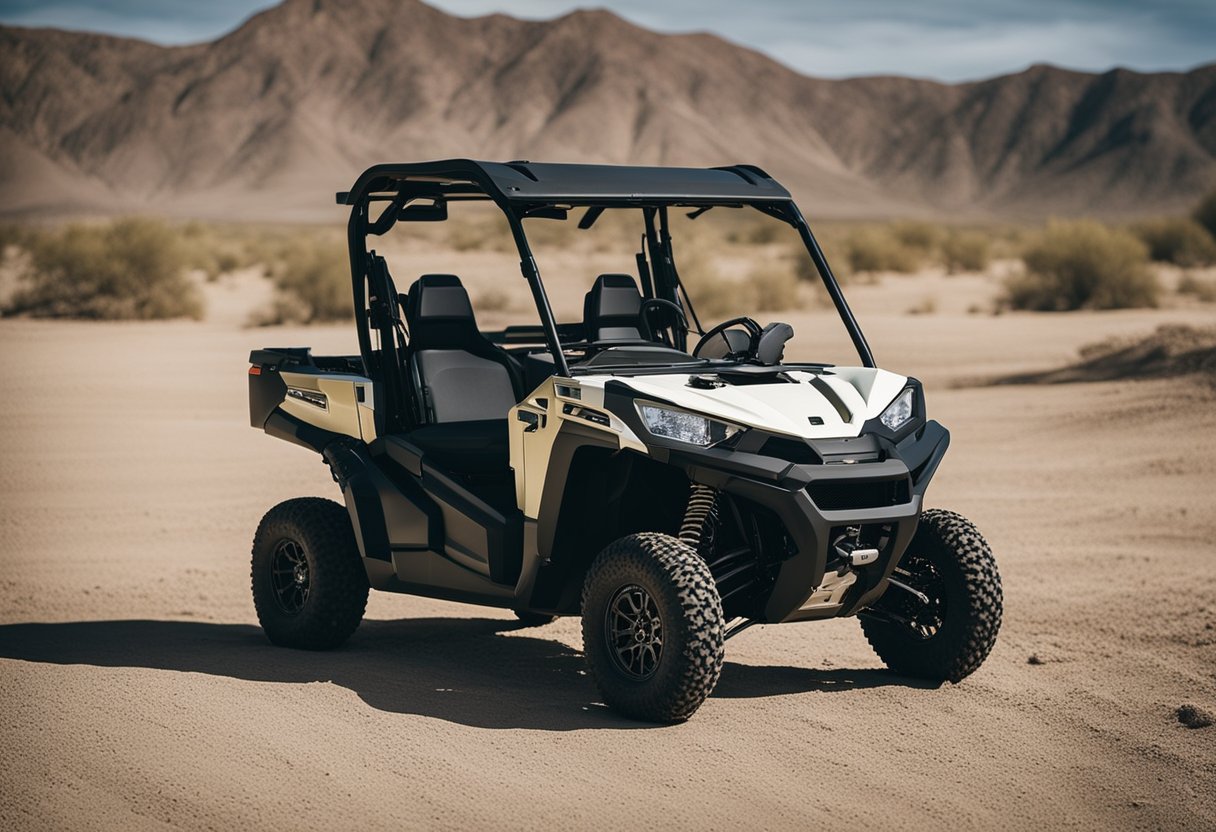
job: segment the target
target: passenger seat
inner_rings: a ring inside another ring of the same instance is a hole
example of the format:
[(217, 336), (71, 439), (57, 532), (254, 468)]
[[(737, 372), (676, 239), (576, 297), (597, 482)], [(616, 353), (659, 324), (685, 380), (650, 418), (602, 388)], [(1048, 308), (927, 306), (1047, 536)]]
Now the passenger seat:
[(644, 340), (641, 328), (641, 310), (642, 298), (634, 278), (628, 274), (610, 274), (599, 275), (584, 300), (584, 328), (586, 340), (593, 343), (604, 343), (636, 341)]

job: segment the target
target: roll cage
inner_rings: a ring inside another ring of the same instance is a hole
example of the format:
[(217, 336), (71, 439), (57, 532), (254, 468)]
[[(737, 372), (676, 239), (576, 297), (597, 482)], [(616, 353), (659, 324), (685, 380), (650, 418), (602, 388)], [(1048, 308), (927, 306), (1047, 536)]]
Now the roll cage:
[(554, 373), (567, 378), (586, 372), (603, 372), (602, 368), (570, 367), (566, 351), (582, 338), (580, 327), (557, 324), (522, 222), (535, 216), (565, 220), (571, 210), (583, 209), (578, 227), (587, 229), (609, 208), (639, 208), (643, 219), (642, 246), (636, 257), (643, 298), (669, 303), (685, 314), (688, 325), (672, 320), (673, 347), (684, 351), (690, 327), (704, 334), (691, 301), (680, 280), (673, 253), (668, 210), (687, 207), (693, 217), (716, 206), (749, 207), (789, 224), (798, 232), (865, 368), (875, 366), (873, 355), (812, 232), (788, 191), (760, 168), (748, 165), (707, 168), (640, 167), (512, 162), (501, 163), (458, 159), (422, 163), (377, 165), (363, 172), (350, 191), (337, 193), (337, 203), (351, 206), (348, 240), (359, 351), (365, 374), (377, 384), (385, 401), (375, 409), (386, 433), (406, 429), (410, 410), (407, 386), (400, 369), (408, 343), (395, 288), (383, 259), (367, 246), (368, 237), (384, 235), (399, 222), (446, 221), (449, 202), (492, 201), (505, 215), (539, 316), (539, 326), (514, 326), (488, 336), (502, 345), (542, 345), (553, 358)]

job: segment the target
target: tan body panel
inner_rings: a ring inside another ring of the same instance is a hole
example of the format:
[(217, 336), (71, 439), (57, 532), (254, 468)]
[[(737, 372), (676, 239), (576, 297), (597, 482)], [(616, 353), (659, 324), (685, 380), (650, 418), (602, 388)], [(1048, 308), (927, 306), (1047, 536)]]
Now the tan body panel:
[[(598, 430), (614, 440), (618, 447), (635, 447), (645, 453), (644, 447), (621, 421), (603, 409), (604, 392), (602, 386), (581, 385), (578, 381), (551, 376), (508, 413), (509, 424), (510, 462), (514, 475), (517, 504), (525, 517), (534, 520), (538, 518), (552, 449), (564, 421), (572, 420), (581, 427)], [(602, 425), (576, 415), (584, 408), (609, 418), (609, 425)], [(575, 412), (569, 414), (562, 411), (568, 406)]]
[[(375, 439), (373, 390), (371, 380), (363, 376), (340, 374), (325, 374), (285, 371), (280, 376), (288, 388), (286, 397), (279, 407), (286, 413), (319, 428), (369, 442)], [(310, 399), (308, 393), (324, 396), (324, 408)], [(363, 398), (360, 402), (360, 390)]]

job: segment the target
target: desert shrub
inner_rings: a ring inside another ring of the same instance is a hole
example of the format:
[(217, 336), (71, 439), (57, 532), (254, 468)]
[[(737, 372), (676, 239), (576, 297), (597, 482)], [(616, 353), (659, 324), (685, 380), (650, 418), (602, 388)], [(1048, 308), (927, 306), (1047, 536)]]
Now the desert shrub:
[(1043, 311), (1126, 308), (1156, 306), (1160, 287), (1158, 281), (1147, 265), (1148, 248), (1129, 232), (1111, 229), (1090, 220), (1051, 223), (1037, 243), (1030, 245), (1024, 253), (1025, 273), (1013, 277), (1006, 282), (1006, 300), (1013, 308)]
[(31, 234), (21, 243), (30, 253), (30, 268), (24, 276), (24, 284), (11, 298), (4, 314), (97, 319), (160, 319), (184, 317), (202, 318), (203, 304), (197, 288), (184, 274), (186, 263), (177, 233), (160, 221), (132, 218), (96, 226), (70, 225), (60, 230)]
[(26, 247), (28, 243), (35, 235), (20, 225), (8, 223), (0, 224), (0, 258), (10, 246), (21, 247)]
[(791, 232), (787, 225), (778, 220), (757, 216), (750, 216), (735, 223), (726, 231), (725, 238), (729, 243), (749, 245), (765, 245), (774, 243), (786, 238)]
[(928, 259), (939, 247), (945, 236), (945, 232), (941, 227), (931, 223), (922, 221), (902, 221), (894, 224), (890, 227), (890, 234), (899, 244), (918, 253), (922, 259)]
[(761, 311), (776, 311), (796, 309), (802, 306), (801, 297), (799, 293), (799, 279), (794, 270), (784, 263), (776, 263), (759, 267), (748, 276), (744, 295), (749, 297), (752, 303), (750, 310)]
[[(837, 226), (828, 226), (815, 232), (816, 239), (834, 275), (841, 284), (847, 282), (853, 271), (851, 263), (848, 234)], [(819, 283), (821, 279), (814, 263), (802, 242), (793, 242), (790, 248), (790, 255), (794, 268), (794, 272), (799, 280)]]
[(890, 229), (869, 226), (855, 229), (849, 233), (845, 241), (848, 261), (851, 272), (878, 272), (885, 271), (903, 273), (913, 273), (921, 266), (922, 254), (919, 250), (904, 243)]
[(722, 275), (709, 257), (699, 250), (694, 250), (682, 258), (680, 264), (680, 275), (690, 294), (694, 308), (703, 321), (720, 319), (745, 313), (755, 307), (754, 287), (750, 281), (732, 280)]
[(1196, 208), (1193, 217), (1197, 223), (1206, 229), (1210, 236), (1216, 239), (1216, 191), (1214, 191), (1204, 198)]
[(454, 220), (449, 223), (447, 243), (455, 251), (462, 252), (480, 250), (486, 247), (489, 241), (486, 234), (487, 230), (484, 224), (479, 222), (463, 221)]
[(991, 259), (999, 259), (1020, 258), (1028, 244), (1035, 239), (1038, 232), (1021, 226), (1012, 225), (1008, 226), (1003, 225), (989, 228), (985, 231), (989, 238)]
[(282, 248), (278, 258), (269, 269), (278, 295), (270, 310), (254, 321), (259, 324), (306, 323), (345, 320), (354, 316), (350, 269), (347, 251), (339, 239), (326, 237), (316, 238), (301, 235)]
[(1150, 258), (1155, 261), (1172, 263), (1184, 267), (1208, 265), (1216, 261), (1216, 242), (1199, 223), (1187, 218), (1163, 218), (1134, 224), (1130, 230), (1148, 247)]
[(911, 307), (906, 310), (906, 314), (915, 316), (918, 315), (929, 315), (934, 314), (937, 310), (937, 301), (935, 297), (931, 296), (926, 296)]
[(1191, 295), (1203, 302), (1216, 302), (1216, 281), (1202, 280), (1191, 274), (1184, 274), (1180, 279), (1177, 286), (1177, 293)]
[(511, 294), (501, 289), (492, 288), (479, 293), (472, 303), (476, 311), (504, 311), (512, 308), (513, 304)]
[(961, 230), (953, 230), (943, 238), (940, 245), (940, 253), (943, 266), (951, 273), (962, 272), (981, 272), (987, 269), (990, 261), (991, 241), (989, 235), (982, 232)]

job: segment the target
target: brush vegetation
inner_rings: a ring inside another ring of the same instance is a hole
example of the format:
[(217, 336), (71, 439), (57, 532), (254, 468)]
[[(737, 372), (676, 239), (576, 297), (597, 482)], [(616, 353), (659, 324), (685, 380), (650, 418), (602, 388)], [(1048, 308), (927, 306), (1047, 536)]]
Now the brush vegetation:
[(28, 229), (5, 242), (22, 248), (29, 256), (19, 287), (2, 310), (7, 315), (27, 315), (37, 317), (65, 317), (104, 320), (143, 320), (203, 317), (203, 302), (197, 287), (187, 278), (188, 259), (179, 234), (163, 222), (132, 217), (102, 225), (72, 224), (57, 230)]
[[(353, 314), (345, 240), (339, 229), (193, 222), (177, 225), (137, 218), (53, 228), (16, 225), (0, 225), (0, 249), (10, 274), (20, 273), (19, 285), (2, 308), (5, 314), (106, 319), (200, 318), (204, 308), (198, 283), (253, 269), (273, 282), (274, 300), (249, 318), (254, 325), (305, 324), (350, 320)], [(838, 281), (874, 282), (888, 276), (935, 268), (948, 274), (988, 272), (994, 260), (1021, 259), (1025, 268), (1005, 281), (1004, 307), (1031, 310), (1101, 309), (1157, 305), (1161, 289), (1148, 261), (1171, 263), (1188, 270), (1216, 264), (1216, 197), (1214, 193), (1188, 217), (1163, 217), (1116, 228), (1093, 221), (1054, 222), (1042, 229), (1003, 225), (960, 227), (922, 221), (815, 223), (816, 237)], [(822, 291), (818, 271), (792, 228), (780, 221), (749, 210), (719, 209), (693, 221), (673, 210), (672, 230), (678, 267), (700, 312), (706, 318), (756, 311), (770, 312), (800, 308)], [(577, 211), (565, 223), (540, 218), (524, 223), (543, 271), (550, 252), (630, 253), (640, 248), (640, 222), (635, 212), (609, 210), (588, 230), (577, 230)], [(495, 211), (460, 208), (449, 223), (412, 225), (398, 238), (414, 248), (513, 257), (515, 248), (507, 224)], [(477, 306), (488, 311), (531, 308), (525, 299), (495, 287), (476, 296)], [(1177, 284), (1179, 294), (1211, 301), (1212, 281), (1186, 273)], [(930, 304), (922, 303), (909, 312), (930, 313)]]
[(1037, 241), (1028, 246), (1023, 256), (1026, 271), (1009, 279), (1006, 284), (1007, 302), (1012, 308), (1036, 311), (1060, 311), (1086, 309), (1112, 309), (1157, 306), (1160, 290), (1159, 282), (1148, 266), (1148, 247), (1129, 231), (1110, 228), (1092, 220), (1052, 221)]
[(1194, 220), (1182, 217), (1171, 217), (1145, 221), (1131, 225), (1131, 230), (1148, 248), (1150, 258), (1154, 261), (1170, 263), (1184, 267), (1199, 267), (1216, 263), (1216, 241), (1201, 224)]

